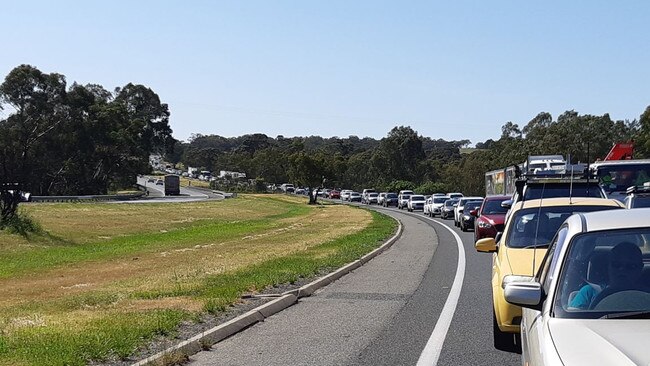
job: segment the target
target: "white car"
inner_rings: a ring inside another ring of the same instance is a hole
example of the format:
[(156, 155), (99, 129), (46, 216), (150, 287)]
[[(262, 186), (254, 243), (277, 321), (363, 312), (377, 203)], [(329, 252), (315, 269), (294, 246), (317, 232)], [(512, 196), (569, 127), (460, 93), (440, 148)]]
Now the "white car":
[(398, 209), (402, 209), (407, 207), (408, 202), (409, 198), (413, 193), (413, 191), (407, 190), (401, 190), (398, 196), (398, 206), (397, 204)]
[(407, 209), (410, 213), (416, 210), (423, 210), (425, 201), (425, 197), (422, 195), (418, 195), (414, 194), (409, 197), (407, 204)]
[(483, 197), (462, 197), (461, 199), (460, 197), (458, 204), (454, 209), (454, 222), (455, 226), (459, 227), (460, 225), (460, 221), (463, 214), (465, 203), (470, 201), (474, 201), (483, 200)]
[(423, 213), (426, 216), (430, 216), (431, 207), (433, 203), (433, 196), (426, 198), (424, 206)]
[(437, 215), (441, 215), (442, 213), (442, 209), (444, 205), (444, 202), (450, 199), (450, 197), (444, 196), (433, 196), (432, 198), (432, 202), (430, 206), (429, 211), (428, 213), (430, 217), (434, 217)]
[(349, 190), (345, 189), (347, 190), (342, 190), (340, 193), (340, 199), (343, 201), (348, 201), (351, 193), (354, 191), (350, 190)]
[(505, 284), (505, 299), (512, 304), (523, 307), (521, 326), (522, 364), (527, 365), (650, 365), (650, 349), (647, 344), (650, 337), (650, 208), (642, 208), (633, 210), (613, 210), (574, 214), (563, 223), (552, 241), (535, 277)]

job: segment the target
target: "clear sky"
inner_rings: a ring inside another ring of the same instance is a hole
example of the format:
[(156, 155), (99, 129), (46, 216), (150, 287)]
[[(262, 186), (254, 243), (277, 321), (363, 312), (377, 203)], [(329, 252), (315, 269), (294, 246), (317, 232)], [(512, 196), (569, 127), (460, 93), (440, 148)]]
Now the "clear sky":
[(16, 65), (28, 63), (44, 71), (65, 74), (69, 83), (98, 83), (110, 90), (132, 81), (152, 88), (170, 108), (173, 136), (184, 141), (193, 133), (235, 136), (252, 133), (289, 136), (384, 137), (395, 125), (409, 125), (424, 136), (452, 140), (469, 139), (474, 143), (499, 138), (502, 125), (511, 120), (521, 127), (541, 111), (550, 112), (554, 118), (568, 109), (584, 114), (610, 114), (613, 119), (636, 119), (650, 103), (650, 1), (597, 1), (593, 0), (569, 1), (331, 1), (135, 1), (0, 1), (0, 33), (0, 75), (2, 79)]

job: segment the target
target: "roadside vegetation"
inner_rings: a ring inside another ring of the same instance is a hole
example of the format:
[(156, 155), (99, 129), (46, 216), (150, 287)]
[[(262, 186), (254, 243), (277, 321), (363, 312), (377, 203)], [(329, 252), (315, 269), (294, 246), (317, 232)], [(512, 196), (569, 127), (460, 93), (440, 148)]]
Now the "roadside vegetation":
[(394, 221), (382, 215), (353, 207), (338, 205), (307, 206), (303, 198), (275, 195), (245, 195), (240, 198), (218, 202), (151, 204), (42, 204), (22, 205), (23, 211), (41, 225), (41, 230), (27, 237), (0, 231), (0, 365), (86, 365), (92, 360), (124, 359), (156, 337), (173, 335), (180, 323), (198, 321), (204, 313), (218, 314), (241, 300), (242, 294), (258, 292), (269, 286), (296, 281), (351, 262), (379, 245), (396, 230)]

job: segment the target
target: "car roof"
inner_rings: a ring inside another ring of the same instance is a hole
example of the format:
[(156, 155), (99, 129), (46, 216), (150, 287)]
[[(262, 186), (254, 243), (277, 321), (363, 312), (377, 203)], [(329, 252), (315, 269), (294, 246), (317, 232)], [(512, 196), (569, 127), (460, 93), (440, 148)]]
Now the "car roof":
[(580, 206), (592, 206), (597, 205), (617, 207), (624, 207), (620, 201), (612, 199), (585, 197), (558, 197), (554, 198), (535, 199), (517, 202), (517, 204), (513, 207), (513, 211), (525, 208), (545, 207), (554, 206), (567, 206), (571, 205)]
[(598, 161), (590, 165), (590, 168), (596, 168), (601, 166), (622, 165), (646, 164), (650, 163), (650, 159), (635, 159), (633, 160), (614, 160)]
[(505, 195), (501, 195), (497, 196), (488, 196), (484, 199), (487, 201), (500, 200), (505, 200), (513, 198), (511, 197), (513, 196)]
[(615, 229), (620, 229), (640, 227), (650, 227), (650, 208), (636, 208), (638, 209), (626, 210), (617, 210), (599, 211), (586, 213), (582, 213), (571, 218), (573, 220), (583, 220), (583, 228), (584, 230), (586, 225), (586, 231), (597, 231)]

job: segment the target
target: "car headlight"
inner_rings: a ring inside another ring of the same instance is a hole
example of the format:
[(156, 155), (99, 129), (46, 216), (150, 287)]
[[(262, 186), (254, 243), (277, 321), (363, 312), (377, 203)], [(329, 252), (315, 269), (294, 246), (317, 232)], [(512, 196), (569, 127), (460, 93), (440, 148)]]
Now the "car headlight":
[(478, 224), (479, 227), (482, 228), (490, 228), (493, 226), (489, 223), (484, 221), (479, 221)]
[(503, 278), (501, 286), (504, 290), (506, 286), (508, 283), (517, 282), (530, 282), (534, 279), (533, 278), (532, 276), (520, 275), (507, 275)]

